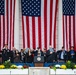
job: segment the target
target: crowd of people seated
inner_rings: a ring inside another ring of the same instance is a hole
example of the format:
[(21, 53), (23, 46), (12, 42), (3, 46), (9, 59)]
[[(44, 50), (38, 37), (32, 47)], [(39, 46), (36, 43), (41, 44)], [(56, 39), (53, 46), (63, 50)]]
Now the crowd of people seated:
[(13, 63), (20, 63), (18, 62), (27, 63), (25, 62), (29, 63), (33, 63), (34, 59), (34, 56), (44, 56), (44, 62), (50, 63), (54, 62), (58, 62), (63, 61), (65, 62), (69, 60), (73, 62), (75, 62), (76, 60), (75, 56), (76, 58), (76, 53), (73, 46), (72, 45), (71, 49), (67, 50), (65, 50), (63, 46), (61, 49), (62, 50), (55, 50), (55, 48), (52, 48), (51, 45), (50, 45), (48, 50), (47, 51), (45, 47), (42, 51), (38, 46), (37, 49), (33, 49), (27, 48), (26, 49), (24, 48), (20, 50), (20, 51), (13, 47), (13, 49), (11, 50), (8, 49), (8, 45), (6, 43), (5, 45), (1, 52), (0, 56), (2, 59), (2, 63), (8, 60), (10, 60), (12, 64)]

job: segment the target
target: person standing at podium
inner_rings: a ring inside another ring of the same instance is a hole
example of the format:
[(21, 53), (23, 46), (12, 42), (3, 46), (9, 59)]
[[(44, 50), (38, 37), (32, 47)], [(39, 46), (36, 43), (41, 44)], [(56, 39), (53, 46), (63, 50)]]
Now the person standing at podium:
[(41, 51), (42, 50), (38, 49), (37, 54), (37, 56), (41, 56)]
[(36, 56), (43, 56), (44, 55), (42, 51), (39, 47), (36, 48), (38, 49), (33, 51), (35, 57)]

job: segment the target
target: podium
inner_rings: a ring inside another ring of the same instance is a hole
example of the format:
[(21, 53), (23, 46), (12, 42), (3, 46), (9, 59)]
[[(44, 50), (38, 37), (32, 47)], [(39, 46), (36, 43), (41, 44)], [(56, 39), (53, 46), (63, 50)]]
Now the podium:
[(34, 63), (35, 67), (43, 67), (44, 63), (44, 56), (34, 56)]

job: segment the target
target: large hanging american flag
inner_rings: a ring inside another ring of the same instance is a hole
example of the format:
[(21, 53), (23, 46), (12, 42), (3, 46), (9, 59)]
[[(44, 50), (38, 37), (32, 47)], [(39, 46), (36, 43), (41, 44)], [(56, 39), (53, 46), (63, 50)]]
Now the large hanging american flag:
[(29, 47), (27, 48), (35, 48), (40, 47), (41, 49), (44, 48), (48, 48), (50, 44), (51, 45), (53, 46), (51, 47), (56, 47), (56, 20), (57, 12), (58, 0), (21, 0), (22, 12), (22, 24), (23, 30), (22, 28), (23, 32), (23, 47), (25, 48)]
[(15, 0), (0, 0), (0, 50), (2, 50), (2, 49), (4, 45), (4, 44), (8, 44), (8, 48), (11, 49), (14, 45), (14, 19), (15, 15), (14, 17), (15, 13)]
[(76, 21), (75, 23), (76, 19), (76, 0), (63, 0), (62, 4), (63, 2), (63, 45), (64, 45), (66, 50), (70, 48), (72, 46), (74, 46), (75, 51), (76, 49)]

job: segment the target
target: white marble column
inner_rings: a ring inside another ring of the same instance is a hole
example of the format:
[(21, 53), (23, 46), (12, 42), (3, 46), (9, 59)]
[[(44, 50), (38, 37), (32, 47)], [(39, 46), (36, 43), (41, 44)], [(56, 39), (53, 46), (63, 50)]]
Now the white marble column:
[(62, 0), (59, 0), (58, 11), (58, 12), (57, 25), (57, 48), (58, 50), (62, 48), (61, 47), (63, 46), (63, 37), (62, 33), (63, 33), (62, 20)]
[(19, 51), (19, 34), (20, 36), (19, 31), (19, 24), (20, 26), (19, 21), (19, 0), (16, 0), (16, 4), (15, 15), (15, 20), (14, 33), (14, 47), (16, 47)]

